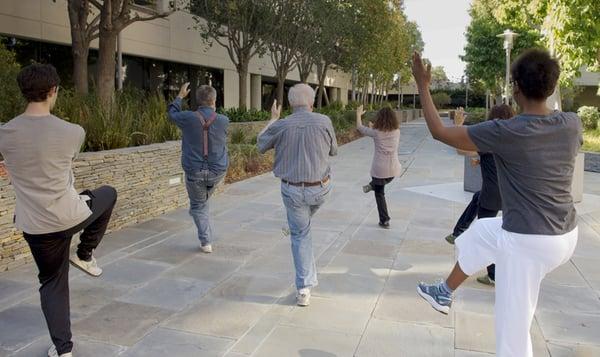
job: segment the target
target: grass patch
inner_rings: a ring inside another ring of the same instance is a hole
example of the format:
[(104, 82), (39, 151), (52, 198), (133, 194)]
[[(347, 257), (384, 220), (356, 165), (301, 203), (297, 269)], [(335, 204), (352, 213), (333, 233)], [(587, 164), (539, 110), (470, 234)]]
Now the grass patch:
[(595, 129), (597, 130), (588, 130), (584, 131), (583, 138), (584, 136), (584, 143), (582, 149), (582, 150), (586, 151), (595, 152), (600, 152), (600, 129)]

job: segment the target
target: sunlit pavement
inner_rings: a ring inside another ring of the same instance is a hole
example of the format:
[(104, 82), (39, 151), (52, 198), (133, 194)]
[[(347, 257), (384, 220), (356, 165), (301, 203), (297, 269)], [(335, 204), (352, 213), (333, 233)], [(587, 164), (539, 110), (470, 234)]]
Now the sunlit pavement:
[[(96, 280), (71, 269), (71, 305), (76, 356), (277, 356), (325, 357), (344, 356), (448, 356), (465, 357), (490, 356), (494, 350), (493, 313), (494, 290), (470, 279), (459, 291), (450, 316), (435, 312), (415, 294), (417, 281), (444, 278), (454, 263), (454, 247), (443, 241), (471, 196), (462, 191), (463, 160), (454, 150), (432, 140), (422, 121), (404, 125), (399, 153), (405, 172), (388, 187), (387, 198), (392, 221), (390, 230), (379, 229), (374, 197), (361, 192), (361, 186), (367, 183), (373, 147), (368, 137), (343, 146), (333, 165), (334, 192), (328, 204), (321, 209), (313, 220), (313, 241), (319, 269), (319, 286), (314, 289), (310, 308), (294, 306), (293, 269), (288, 238), (282, 234), (285, 222), (278, 181), (269, 174), (231, 185), (211, 202), (218, 239), (212, 255), (200, 254), (193, 224), (185, 208), (107, 236), (96, 253), (105, 274)], [(600, 356), (600, 196), (600, 174), (586, 173), (584, 202), (578, 206), (580, 237), (574, 258), (544, 280), (532, 332), (535, 356)], [(44, 356), (50, 341), (39, 305), (35, 266), (29, 265), (0, 275), (0, 356)]]

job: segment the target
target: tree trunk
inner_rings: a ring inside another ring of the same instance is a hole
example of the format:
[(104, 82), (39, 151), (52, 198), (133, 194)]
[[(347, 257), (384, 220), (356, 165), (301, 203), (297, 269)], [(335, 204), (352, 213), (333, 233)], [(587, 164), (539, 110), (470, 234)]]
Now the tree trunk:
[(108, 105), (112, 102), (115, 90), (115, 78), (116, 60), (115, 55), (117, 38), (117, 34), (115, 31), (103, 30), (101, 27), (100, 31), (99, 46), (99, 53), (97, 75), (98, 96), (100, 100), (104, 105)]
[(284, 91), (285, 81), (286, 75), (279, 74), (277, 80), (277, 104), (283, 106), (284, 98)]
[(72, 43), (73, 71), (73, 79), (76, 92), (82, 94), (88, 94), (88, 60), (90, 39), (88, 37), (87, 32), (89, 9), (89, 3), (86, 1), (81, 1), (70, 0), (68, 3), (68, 11)]
[(88, 79), (88, 63), (89, 47), (85, 46), (85, 48), (77, 48), (73, 42), (72, 52), (73, 58), (73, 77), (74, 85), (76, 93), (83, 94), (87, 94), (89, 90)]
[(319, 86), (317, 102), (317, 108), (322, 108), (322, 106), (324, 94), (325, 89), (324, 84), (328, 67), (328, 66), (327, 62), (323, 64), (317, 64), (317, 67), (319, 79)]
[(247, 105), (247, 100), (246, 102), (247, 96), (247, 87), (248, 67), (248, 63), (246, 62), (245, 66), (240, 68), (238, 71), (239, 81), (239, 100), (238, 107), (241, 109), (245, 109)]
[(354, 67), (352, 70), (352, 90), (351, 99), (352, 101), (356, 101), (356, 70)]

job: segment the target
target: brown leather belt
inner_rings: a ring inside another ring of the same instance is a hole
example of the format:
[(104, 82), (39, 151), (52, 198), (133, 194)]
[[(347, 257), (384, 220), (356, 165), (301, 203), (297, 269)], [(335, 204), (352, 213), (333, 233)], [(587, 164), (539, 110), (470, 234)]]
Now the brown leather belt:
[(312, 187), (327, 184), (330, 179), (330, 176), (326, 176), (322, 181), (316, 182), (296, 182), (298, 183), (288, 181), (283, 179), (281, 179), (282, 182), (289, 185), (301, 187)]

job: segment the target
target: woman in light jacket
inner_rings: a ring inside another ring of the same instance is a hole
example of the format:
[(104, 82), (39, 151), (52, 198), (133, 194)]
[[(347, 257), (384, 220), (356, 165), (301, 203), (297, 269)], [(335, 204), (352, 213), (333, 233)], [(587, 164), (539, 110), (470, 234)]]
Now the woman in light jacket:
[(357, 108), (356, 115), (356, 122), (358, 131), (362, 134), (373, 138), (375, 147), (373, 160), (370, 174), (372, 178), (371, 182), (363, 187), (363, 191), (367, 193), (374, 190), (379, 216), (379, 226), (383, 228), (389, 228), (389, 223), (390, 219), (385, 198), (385, 185), (391, 182), (393, 178), (400, 175), (401, 171), (401, 165), (398, 159), (398, 149), (400, 137), (399, 123), (395, 113), (391, 108), (384, 108), (378, 111), (372, 127), (363, 127), (361, 117), (365, 113), (362, 105)]

